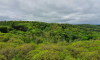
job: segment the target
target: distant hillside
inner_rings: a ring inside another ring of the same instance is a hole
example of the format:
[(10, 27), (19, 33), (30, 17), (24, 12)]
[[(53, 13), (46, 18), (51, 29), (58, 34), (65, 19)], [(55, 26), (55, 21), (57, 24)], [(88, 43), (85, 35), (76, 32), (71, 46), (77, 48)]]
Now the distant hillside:
[(100, 25), (96, 25), (84, 24), (78, 24), (77, 26), (83, 27), (89, 29), (91, 31), (95, 31), (100, 32)]

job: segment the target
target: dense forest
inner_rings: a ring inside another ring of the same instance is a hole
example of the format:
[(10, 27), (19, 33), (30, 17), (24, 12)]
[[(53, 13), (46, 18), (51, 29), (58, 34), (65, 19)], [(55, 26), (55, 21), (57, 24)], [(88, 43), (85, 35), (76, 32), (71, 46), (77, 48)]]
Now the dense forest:
[(0, 24), (0, 60), (100, 60), (100, 26), (98, 25), (81, 24), (75, 25), (69, 24), (49, 23), (34, 21), (1, 21)]

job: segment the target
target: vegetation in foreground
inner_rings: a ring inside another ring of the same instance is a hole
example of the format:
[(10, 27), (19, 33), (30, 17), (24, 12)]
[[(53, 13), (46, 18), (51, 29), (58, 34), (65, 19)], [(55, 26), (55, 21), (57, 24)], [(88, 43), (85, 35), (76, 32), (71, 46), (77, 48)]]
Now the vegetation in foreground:
[(65, 24), (49, 23), (39, 22), (33, 21), (35, 22), (29, 21), (3, 21), (5, 22), (0, 22), (0, 60), (100, 60), (100, 26), (96, 25), (85, 25), (87, 26), (81, 25), (77, 25)]

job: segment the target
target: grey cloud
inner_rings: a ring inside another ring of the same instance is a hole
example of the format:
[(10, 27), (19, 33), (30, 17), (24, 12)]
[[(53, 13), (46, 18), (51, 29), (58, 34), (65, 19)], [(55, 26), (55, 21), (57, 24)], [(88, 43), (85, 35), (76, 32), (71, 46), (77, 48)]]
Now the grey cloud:
[(64, 23), (79, 24), (88, 24), (86, 23), (91, 24), (100, 24), (99, 22), (100, 18), (99, 19), (100, 15), (100, 2), (99, 0), (95, 1), (97, 0), (40, 0), (42, 1), (38, 0), (0, 0), (0, 20), (19, 20), (34, 21), (41, 21), (51, 23), (51, 22), (56, 23)]
[(11, 19), (8, 17), (4, 16), (0, 16), (0, 21), (4, 20), (5, 21)]

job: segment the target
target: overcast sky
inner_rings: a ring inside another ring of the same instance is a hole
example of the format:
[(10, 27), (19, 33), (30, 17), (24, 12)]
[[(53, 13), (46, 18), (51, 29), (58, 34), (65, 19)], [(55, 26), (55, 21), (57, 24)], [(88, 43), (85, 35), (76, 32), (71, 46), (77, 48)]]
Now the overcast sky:
[(100, 24), (100, 0), (0, 0), (0, 21), (17, 20), (32, 21), (38, 21), (52, 23), (62, 23), (77, 24)]

